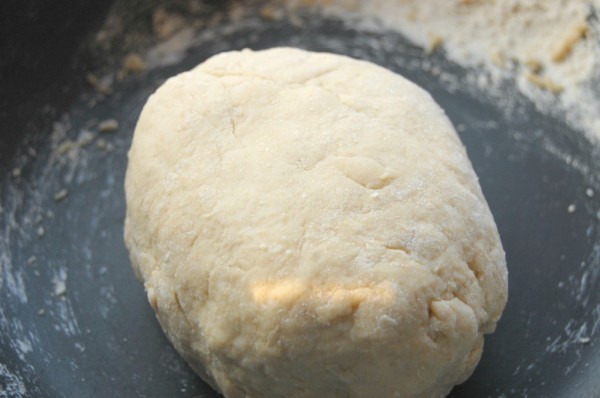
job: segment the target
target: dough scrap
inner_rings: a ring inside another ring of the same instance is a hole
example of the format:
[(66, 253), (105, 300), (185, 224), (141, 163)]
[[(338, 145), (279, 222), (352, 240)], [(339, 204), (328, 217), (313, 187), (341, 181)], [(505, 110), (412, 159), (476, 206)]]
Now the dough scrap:
[(374, 64), (337, 55), (284, 48), (261, 51), (228, 52), (216, 55), (192, 70), (171, 78), (150, 97), (139, 119), (132, 144), (126, 178), (127, 217), (125, 223), (125, 239), (136, 275), (143, 281), (149, 299), (168, 338), (198, 374), (227, 397), (442, 397), (471, 374), (482, 355), (483, 334), (493, 332), (507, 301), (507, 269), (497, 229), (462, 144), (443, 111), (424, 90), (400, 76)]

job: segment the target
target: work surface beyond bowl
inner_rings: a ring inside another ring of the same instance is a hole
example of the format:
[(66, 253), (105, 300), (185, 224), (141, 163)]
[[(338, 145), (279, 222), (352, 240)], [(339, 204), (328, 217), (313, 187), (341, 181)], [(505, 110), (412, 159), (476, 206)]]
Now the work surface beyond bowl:
[[(209, 29), (198, 31), (181, 58), (115, 83), (109, 96), (97, 92), (98, 87), (83, 87), (52, 122), (20, 138), (14, 155), (4, 161), (0, 182), (0, 396), (53, 397), (218, 397), (187, 366), (164, 337), (139, 282), (134, 277), (122, 238), (125, 209), (123, 186), (127, 155), (138, 114), (149, 95), (168, 77), (191, 68), (212, 55), (226, 50), (288, 46), (343, 54), (377, 63), (409, 78), (429, 91), (455, 124), (467, 150), (499, 228), (507, 255), (510, 289), (508, 306), (495, 334), (487, 337), (482, 360), (471, 379), (453, 390), (451, 397), (597, 397), (600, 390), (600, 345), (597, 337), (600, 320), (600, 148), (557, 118), (542, 114), (508, 82), (494, 91), (474, 82), (478, 72), (465, 70), (447, 61), (442, 53), (428, 55), (396, 33), (352, 26), (334, 18), (305, 13), (292, 20), (266, 20), (252, 12), (233, 23), (226, 20)], [(97, 130), (98, 120), (115, 119), (120, 123), (116, 132), (102, 133)]]

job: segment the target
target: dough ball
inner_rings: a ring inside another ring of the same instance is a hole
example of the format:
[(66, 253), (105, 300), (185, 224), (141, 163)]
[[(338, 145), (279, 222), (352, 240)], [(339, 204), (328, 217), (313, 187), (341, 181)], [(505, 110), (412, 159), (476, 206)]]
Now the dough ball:
[(398, 75), (376, 65), (342, 56), (284, 48), (253, 52), (248, 50), (218, 54), (190, 71), (170, 79), (151, 96), (141, 114), (130, 151), (126, 182), (127, 214), (124, 234), (136, 274), (143, 280), (147, 295), (168, 338), (198, 374), (228, 398), (247, 397), (442, 397), (471, 374), (481, 355), (484, 334), (493, 331), (507, 300), (507, 270), (498, 231), (461, 142), (445, 114), (425, 91)]

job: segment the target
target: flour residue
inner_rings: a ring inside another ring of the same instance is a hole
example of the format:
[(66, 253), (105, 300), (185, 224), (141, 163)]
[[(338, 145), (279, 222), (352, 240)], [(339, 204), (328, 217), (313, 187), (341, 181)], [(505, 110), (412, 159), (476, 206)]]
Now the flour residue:
[(16, 374), (11, 372), (11, 370), (4, 364), (0, 363), (0, 397), (12, 397), (17, 398), (26, 397), (27, 391), (25, 384), (21, 378)]
[[(95, 145), (100, 135), (94, 123), (73, 128), (70, 116), (66, 114), (57, 120), (45, 134), (48, 138), (44, 152), (26, 145), (21, 147), (13, 162), (13, 170), (19, 170), (1, 178), (0, 245), (0, 290), (3, 302), (0, 308), (0, 341), (12, 356), (7, 357), (7, 363), (0, 370), (0, 396), (25, 396), (32, 376), (31, 359), (47, 355), (45, 344), (48, 338), (48, 330), (69, 337), (80, 335), (79, 322), (68, 287), (68, 267), (79, 266), (48, 255), (48, 241), (67, 234), (69, 229), (63, 229), (63, 223), (68, 224), (69, 210), (73, 192), (77, 192), (80, 186), (94, 178), (96, 172), (90, 165), (91, 156), (101, 157), (110, 152)], [(84, 247), (90, 247), (90, 242), (82, 241), (64, 249), (73, 250), (80, 244)], [(15, 367), (23, 374), (11, 373), (8, 366)], [(114, 178), (106, 189), (114, 189)], [(90, 233), (98, 229), (97, 225), (89, 229)], [(115, 138), (106, 138), (114, 143)]]
[(63, 296), (66, 292), (66, 286), (67, 272), (65, 268), (59, 268), (55, 273), (51, 281), (52, 282), (54, 295), (58, 297)]

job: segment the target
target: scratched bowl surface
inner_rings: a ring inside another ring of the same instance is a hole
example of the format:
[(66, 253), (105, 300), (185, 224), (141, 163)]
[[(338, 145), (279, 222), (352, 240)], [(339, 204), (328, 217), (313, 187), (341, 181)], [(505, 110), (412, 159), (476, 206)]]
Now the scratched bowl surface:
[[(218, 397), (187, 367), (165, 338), (146, 299), (142, 286), (134, 277), (122, 236), (125, 207), (123, 184), (128, 150), (137, 118), (148, 96), (168, 77), (189, 69), (220, 51), (246, 48), (260, 49), (283, 45), (344, 54), (378, 63), (409, 78), (429, 91), (452, 119), (466, 147), (498, 225), (507, 256), (510, 285), (509, 304), (495, 334), (488, 336), (482, 360), (471, 379), (453, 390), (451, 397), (595, 397), (600, 389), (600, 342), (598, 338), (600, 315), (600, 149), (558, 118), (543, 115), (509, 84), (493, 91), (472, 83), (475, 71), (465, 70), (447, 61), (442, 53), (427, 55), (394, 32), (369, 30), (331, 18), (307, 14), (299, 21), (265, 21), (251, 15), (233, 24), (226, 22), (197, 36), (180, 60), (127, 78), (114, 86), (114, 93), (102, 99), (93, 88), (83, 87), (54, 122), (26, 135), (11, 158), (4, 162), (0, 182), (0, 397)], [(96, 121), (110, 118), (120, 122), (116, 133), (99, 133)]]

